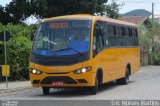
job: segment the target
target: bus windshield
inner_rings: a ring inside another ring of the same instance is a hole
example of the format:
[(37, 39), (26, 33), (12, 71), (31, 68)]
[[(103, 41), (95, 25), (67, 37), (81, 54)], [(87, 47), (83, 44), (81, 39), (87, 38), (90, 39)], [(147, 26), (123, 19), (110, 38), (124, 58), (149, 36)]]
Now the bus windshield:
[(44, 22), (40, 24), (38, 29), (36, 37), (34, 41), (33, 52), (37, 54), (46, 55), (71, 55), (79, 53), (81, 53), (89, 51), (90, 38), (91, 32), (91, 21), (89, 20), (58, 20), (56, 21)]

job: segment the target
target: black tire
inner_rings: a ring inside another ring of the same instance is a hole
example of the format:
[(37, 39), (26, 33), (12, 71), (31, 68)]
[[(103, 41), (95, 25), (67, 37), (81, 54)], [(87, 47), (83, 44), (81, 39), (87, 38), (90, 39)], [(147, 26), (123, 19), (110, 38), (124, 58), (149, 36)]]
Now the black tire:
[(117, 84), (126, 85), (129, 83), (129, 78), (130, 74), (129, 73), (129, 69), (127, 67), (126, 70), (125, 77), (118, 79), (116, 81)]
[(95, 86), (91, 87), (91, 90), (90, 91), (92, 95), (96, 95), (98, 91), (98, 87), (99, 83), (98, 78), (96, 76), (95, 82)]
[(49, 87), (42, 87), (43, 93), (45, 95), (49, 94)]

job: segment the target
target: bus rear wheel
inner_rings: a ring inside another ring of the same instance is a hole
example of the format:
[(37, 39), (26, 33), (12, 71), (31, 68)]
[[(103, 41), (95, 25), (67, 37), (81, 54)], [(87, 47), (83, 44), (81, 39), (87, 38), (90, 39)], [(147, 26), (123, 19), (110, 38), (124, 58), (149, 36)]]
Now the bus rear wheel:
[(129, 73), (129, 69), (127, 67), (126, 70), (125, 77), (118, 79), (116, 81), (117, 84), (127, 85), (129, 82), (129, 78), (130, 74)]
[(42, 87), (43, 93), (45, 95), (49, 94), (49, 87)]

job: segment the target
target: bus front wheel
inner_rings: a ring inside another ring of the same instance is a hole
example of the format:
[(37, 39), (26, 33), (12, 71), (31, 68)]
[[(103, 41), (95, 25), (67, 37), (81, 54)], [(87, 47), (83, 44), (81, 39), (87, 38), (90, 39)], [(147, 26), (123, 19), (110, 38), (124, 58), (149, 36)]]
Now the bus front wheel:
[(90, 91), (92, 95), (96, 95), (98, 91), (98, 84), (99, 86), (98, 82), (98, 78), (96, 76), (95, 82), (95, 86), (91, 87), (91, 91)]
[(49, 87), (42, 87), (43, 93), (45, 95), (49, 94)]

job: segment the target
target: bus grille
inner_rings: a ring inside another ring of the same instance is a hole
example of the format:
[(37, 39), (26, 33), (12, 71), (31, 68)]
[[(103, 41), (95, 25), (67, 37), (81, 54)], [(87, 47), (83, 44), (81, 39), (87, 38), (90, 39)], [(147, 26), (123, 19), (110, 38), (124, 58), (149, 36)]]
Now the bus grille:
[(77, 84), (77, 82), (73, 79), (69, 77), (65, 76), (55, 76), (53, 77), (48, 77), (44, 78), (41, 82), (41, 84), (52, 84), (53, 82), (60, 81), (64, 82), (66, 84)]

